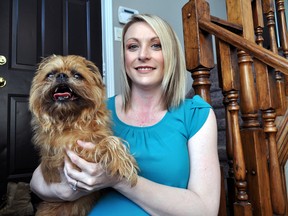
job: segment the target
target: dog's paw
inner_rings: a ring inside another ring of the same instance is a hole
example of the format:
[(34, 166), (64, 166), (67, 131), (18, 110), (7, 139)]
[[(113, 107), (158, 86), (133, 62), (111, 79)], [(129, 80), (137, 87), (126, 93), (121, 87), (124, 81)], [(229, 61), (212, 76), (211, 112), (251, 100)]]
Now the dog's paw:
[(110, 175), (119, 177), (119, 179), (125, 179), (132, 185), (130, 186), (135, 186), (137, 182), (137, 177), (138, 167), (135, 159), (129, 152), (127, 148), (122, 142), (120, 138), (114, 136), (110, 136), (102, 140), (100, 144), (96, 144), (95, 150), (95, 154), (94, 158), (99, 162), (106, 168)]
[(109, 136), (96, 143), (95, 144), (95, 148), (91, 149), (87, 149), (83, 148), (75, 144), (70, 148), (75, 152), (82, 158), (90, 162), (101, 163), (104, 168), (108, 171), (109, 175), (118, 177), (120, 179), (118, 180), (125, 179), (132, 185), (130, 186), (135, 186), (137, 182), (137, 177), (138, 167), (136, 161), (127, 148), (122, 142), (120, 138), (113, 136)]

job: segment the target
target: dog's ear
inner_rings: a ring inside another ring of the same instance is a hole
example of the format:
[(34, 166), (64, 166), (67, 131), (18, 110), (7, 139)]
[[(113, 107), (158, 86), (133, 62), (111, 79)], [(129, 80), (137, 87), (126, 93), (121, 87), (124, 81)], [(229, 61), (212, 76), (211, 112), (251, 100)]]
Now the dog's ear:
[(41, 63), (42, 62), (46, 62), (51, 60), (58, 57), (56, 56), (58, 55), (53, 54), (51, 55), (46, 57), (42, 57)]
[(100, 72), (97, 66), (92, 62), (88, 60), (86, 60), (86, 65), (88, 69), (94, 73), (98, 74), (99, 73), (100, 75)]
[(54, 54), (51, 55), (46, 57), (42, 57), (42, 59), (40, 63), (38, 65), (38, 70), (42, 69), (45, 64), (46, 66), (47, 62), (48, 62), (55, 58), (59, 57), (58, 56)]

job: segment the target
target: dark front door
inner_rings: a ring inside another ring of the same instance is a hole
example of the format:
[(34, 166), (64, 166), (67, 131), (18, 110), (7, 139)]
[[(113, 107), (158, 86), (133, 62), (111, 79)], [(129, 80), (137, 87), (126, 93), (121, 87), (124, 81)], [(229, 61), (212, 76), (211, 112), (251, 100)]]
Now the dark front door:
[(75, 54), (83, 56), (91, 60), (102, 70), (101, 5), (101, 0), (0, 0), (0, 197), (6, 192), (6, 186), (8, 181), (29, 181), (33, 171), (38, 164), (38, 157), (31, 141), (32, 134), (30, 126), (31, 115), (28, 109), (28, 105), (30, 85), (34, 74), (37, 63), (44, 57), (53, 54), (59, 54), (64, 55), (71, 54)]

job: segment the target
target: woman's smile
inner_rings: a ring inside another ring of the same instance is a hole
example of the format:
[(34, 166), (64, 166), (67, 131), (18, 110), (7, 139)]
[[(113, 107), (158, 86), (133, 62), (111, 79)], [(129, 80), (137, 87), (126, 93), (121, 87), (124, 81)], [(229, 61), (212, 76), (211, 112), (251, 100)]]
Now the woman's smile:
[(140, 72), (145, 72), (143, 73), (147, 72), (150, 72), (156, 69), (155, 67), (143, 66), (138, 66), (140, 67), (136, 67), (135, 69)]

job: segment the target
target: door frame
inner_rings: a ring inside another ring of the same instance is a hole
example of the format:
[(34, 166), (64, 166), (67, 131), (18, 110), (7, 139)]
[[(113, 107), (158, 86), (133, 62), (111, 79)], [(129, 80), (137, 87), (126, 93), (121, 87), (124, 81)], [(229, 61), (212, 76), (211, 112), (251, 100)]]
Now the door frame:
[(103, 79), (105, 83), (106, 87), (106, 91), (107, 97), (112, 97), (115, 93), (114, 72), (114, 51), (113, 42), (114, 44), (113, 35), (113, 17), (112, 0), (101, 0), (101, 4), (102, 24), (102, 51), (103, 61), (102, 65), (103, 71)]

